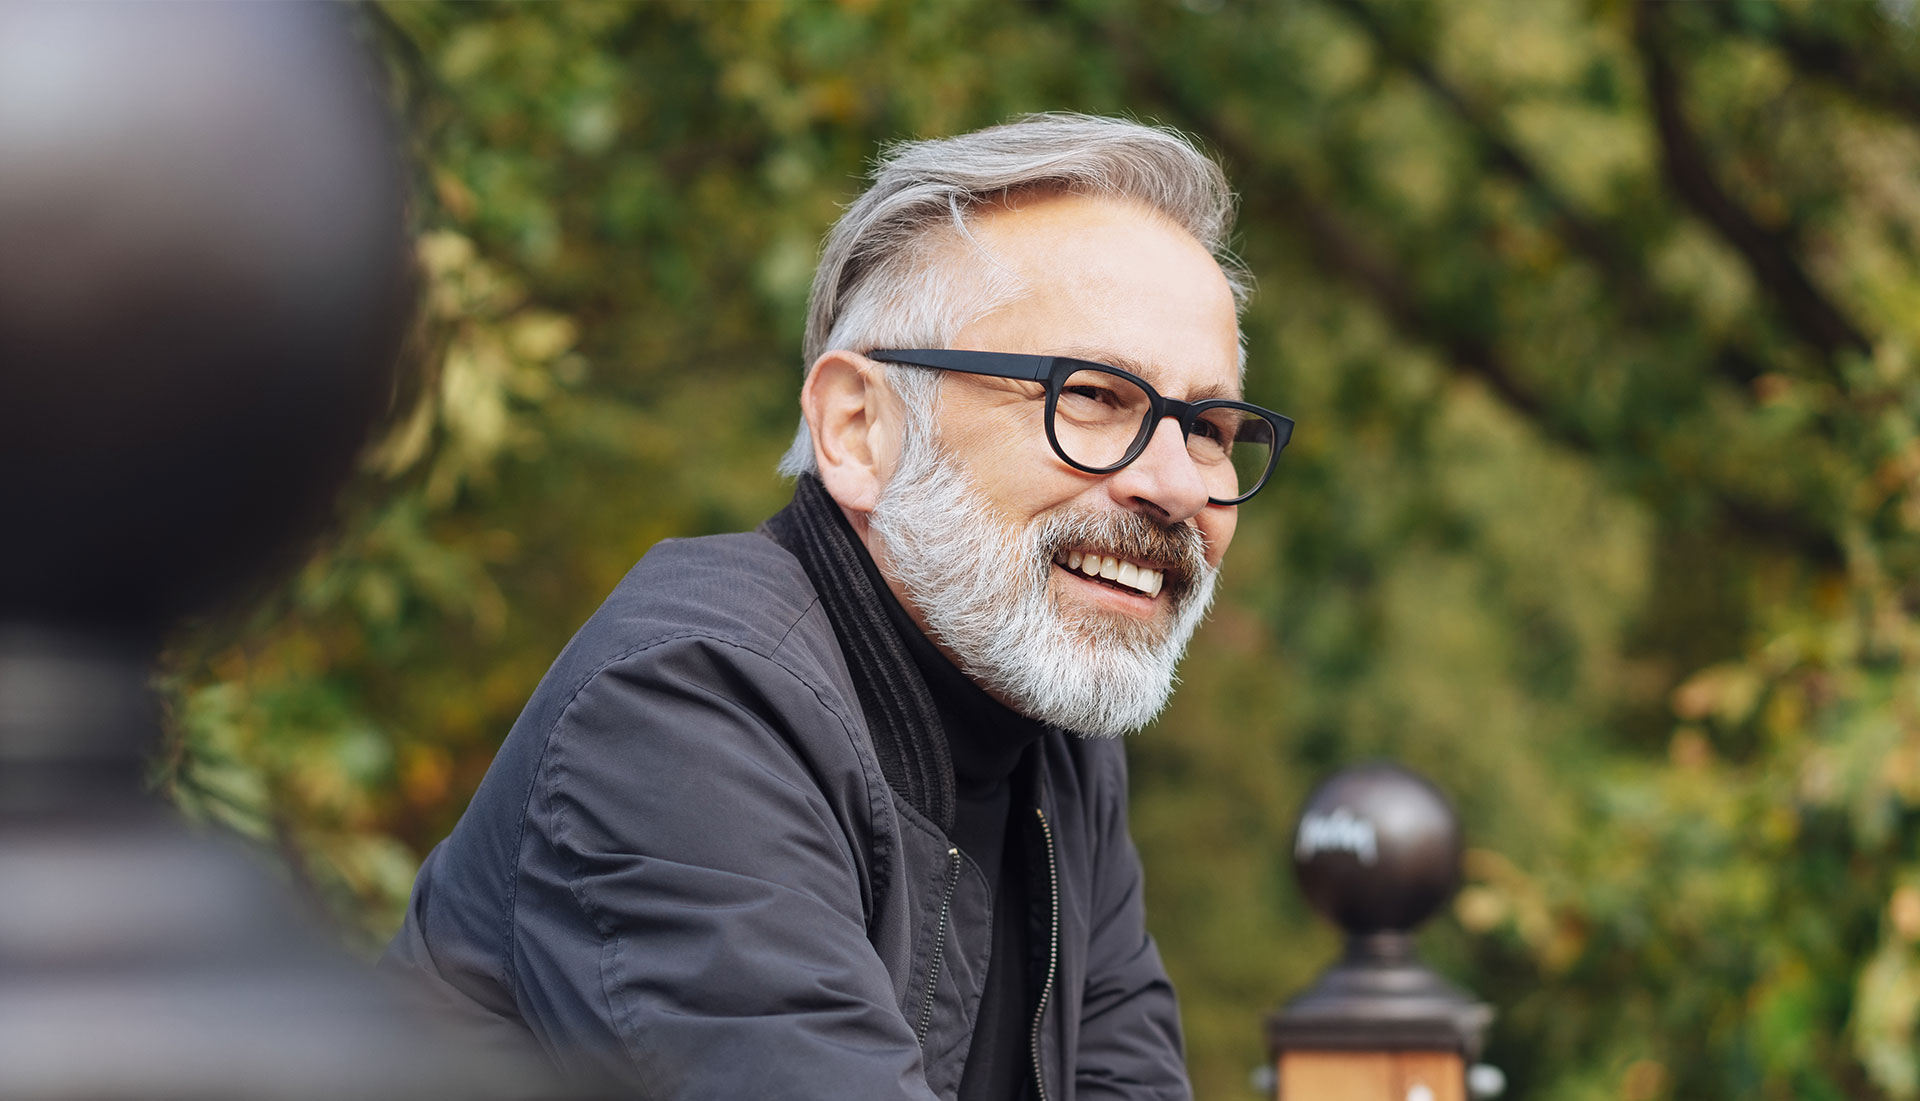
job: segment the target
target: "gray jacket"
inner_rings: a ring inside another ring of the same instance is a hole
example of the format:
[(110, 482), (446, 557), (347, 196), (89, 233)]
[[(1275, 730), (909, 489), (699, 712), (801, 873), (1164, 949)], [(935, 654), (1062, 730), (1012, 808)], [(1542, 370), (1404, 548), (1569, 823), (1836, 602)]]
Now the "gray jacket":
[[(638, 564), (557, 659), (521, 715), (456, 830), (427, 857), (386, 964), (411, 972), (443, 1003), (488, 1028), (532, 1037), (561, 1066), (634, 1082), (643, 1096), (744, 1101), (775, 1098), (950, 1099), (957, 1093), (989, 960), (992, 906), (983, 873), (884, 779), (839, 643), (800, 562), (756, 532), (661, 543)], [(1140, 865), (1126, 828), (1126, 770), (1121, 744), (1051, 732), (1042, 740), (1029, 835), (1036, 870), (1033, 973), (1045, 990), (1032, 1027), (1044, 1101), (1188, 1098), (1174, 995), (1143, 921)]]

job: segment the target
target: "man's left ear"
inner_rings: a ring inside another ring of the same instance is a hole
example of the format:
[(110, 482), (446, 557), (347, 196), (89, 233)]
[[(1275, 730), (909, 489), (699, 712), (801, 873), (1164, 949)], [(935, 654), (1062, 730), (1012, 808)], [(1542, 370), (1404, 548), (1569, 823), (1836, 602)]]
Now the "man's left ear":
[(872, 511), (897, 458), (902, 409), (884, 379), (884, 369), (873, 361), (845, 349), (825, 352), (812, 367), (801, 394), (802, 411), (812, 438), (816, 462), (825, 489), (845, 510), (863, 515)]

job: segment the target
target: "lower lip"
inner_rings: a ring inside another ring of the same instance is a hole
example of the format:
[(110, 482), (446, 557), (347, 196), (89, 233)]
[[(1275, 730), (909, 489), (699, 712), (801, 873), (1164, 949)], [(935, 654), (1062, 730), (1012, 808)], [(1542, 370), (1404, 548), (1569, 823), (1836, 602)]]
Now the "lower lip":
[(1069, 579), (1070, 590), (1085, 594), (1085, 598), (1093, 600), (1126, 614), (1141, 618), (1148, 618), (1155, 614), (1159, 607), (1158, 597), (1122, 590), (1088, 577), (1080, 571), (1066, 568), (1055, 562), (1054, 567), (1062, 575)]

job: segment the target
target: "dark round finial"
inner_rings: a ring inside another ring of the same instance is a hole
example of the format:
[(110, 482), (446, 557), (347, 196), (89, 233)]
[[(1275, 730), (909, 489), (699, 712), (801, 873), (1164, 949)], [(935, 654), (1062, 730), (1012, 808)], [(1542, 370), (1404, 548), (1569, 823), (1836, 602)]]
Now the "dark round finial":
[(1305, 895), (1317, 910), (1350, 934), (1411, 931), (1447, 903), (1459, 883), (1461, 836), (1457, 818), (1443, 794), (1425, 779), (1403, 768), (1383, 763), (1345, 769), (1326, 780), (1309, 796), (1296, 830), (1293, 855), (1296, 876)]
[(47, 4), (0, 4), (0, 518), (0, 620), (117, 631), (156, 629), (221, 597), (273, 565), (322, 520), (367, 433), (390, 401), (396, 355), (411, 303), (401, 148), (370, 63), (353, 38), (346, 6), (314, 4)]

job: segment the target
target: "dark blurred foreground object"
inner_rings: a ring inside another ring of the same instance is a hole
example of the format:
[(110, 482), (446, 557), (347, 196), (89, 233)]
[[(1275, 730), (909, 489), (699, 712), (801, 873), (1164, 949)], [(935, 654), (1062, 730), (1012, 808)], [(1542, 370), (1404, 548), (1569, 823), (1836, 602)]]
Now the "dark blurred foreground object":
[(180, 615), (207, 608), (284, 562), (326, 518), (329, 500), (388, 401), (410, 301), (402, 166), (375, 79), (335, 5), (81, 5), (0, 3), (0, 1098), (464, 1098), (552, 1096), (531, 1061), (452, 1047), (305, 924), (286, 887), (233, 846), (192, 832), (142, 781), (160, 733), (146, 683), (160, 633)]
[(1462, 843), (1457, 818), (1443, 795), (1423, 778), (1392, 764), (1375, 764), (1344, 770), (1325, 781), (1310, 795), (1295, 832), (1295, 875), (1313, 907), (1347, 933), (1346, 955), (1268, 1021), (1268, 1034), (1281, 1101), (1460, 1101), (1497, 1095), (1502, 1087), (1496, 1069), (1470, 1065), (1479, 1054), (1493, 1011), (1418, 962), (1412, 931), (1448, 903), (1458, 885)]

